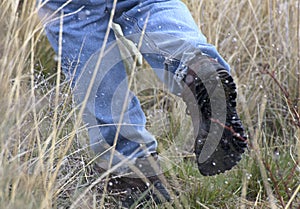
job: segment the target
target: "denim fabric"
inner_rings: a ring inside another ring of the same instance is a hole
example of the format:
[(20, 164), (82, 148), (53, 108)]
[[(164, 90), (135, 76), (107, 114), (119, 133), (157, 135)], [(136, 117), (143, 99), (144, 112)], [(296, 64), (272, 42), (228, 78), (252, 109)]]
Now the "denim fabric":
[[(199, 29), (186, 6), (180, 0), (119, 0), (115, 11), (114, 22), (119, 24), (122, 28), (124, 35), (137, 44), (145, 26), (145, 33), (141, 50), (145, 58), (155, 71), (160, 79), (167, 84), (171, 92), (180, 95), (181, 87), (173, 78), (176, 70), (198, 50), (217, 60), (229, 71), (229, 66), (218, 53), (215, 47), (207, 43), (206, 39)], [(115, 35), (110, 29), (105, 59), (102, 60), (92, 92), (95, 92), (86, 108), (84, 120), (88, 125), (91, 146), (95, 153), (105, 161), (109, 154), (103, 154), (106, 149), (113, 145), (120, 117), (123, 116), (120, 133), (117, 138), (116, 150), (122, 155), (133, 159), (146, 156), (156, 151), (157, 143), (155, 139), (145, 128), (146, 119), (138, 99), (133, 93), (129, 92), (129, 99), (125, 98), (127, 86), (127, 78), (125, 70), (115, 43)], [(100, 51), (103, 46), (105, 34), (107, 30), (113, 2), (112, 0), (74, 0), (65, 5), (66, 1), (62, 0), (40, 1), (39, 15), (45, 25), (46, 34), (54, 50), (58, 54), (59, 46), (60, 17), (63, 13), (62, 54), (63, 71), (68, 77), (73, 79), (74, 87), (80, 76), (84, 78), (78, 88), (84, 89), (79, 97), (79, 104), (84, 98), (86, 89), (90, 79), (88, 75), (94, 72)], [(122, 113), (124, 102), (127, 106), (124, 115)], [(114, 163), (119, 162), (116, 156)], [(95, 122), (99, 127), (93, 127)], [(105, 67), (108, 71), (102, 71)]]

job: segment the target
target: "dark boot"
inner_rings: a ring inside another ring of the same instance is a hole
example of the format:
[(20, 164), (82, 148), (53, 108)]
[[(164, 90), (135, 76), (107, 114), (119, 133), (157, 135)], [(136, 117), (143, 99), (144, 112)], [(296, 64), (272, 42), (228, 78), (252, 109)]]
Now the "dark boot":
[[(131, 171), (123, 175), (117, 176), (111, 174), (111, 177), (108, 183), (108, 187), (107, 188), (109, 192), (123, 194), (120, 198), (122, 202), (122, 206), (126, 208), (134, 207), (138, 205), (141, 206), (145, 204), (151, 200), (157, 204), (161, 204), (164, 202), (168, 202), (171, 200), (170, 195), (166, 187), (167, 183), (158, 163), (158, 157), (156, 153), (148, 157), (144, 158), (138, 158), (135, 163), (130, 169)], [(101, 168), (99, 171), (103, 171)]]
[(171, 200), (169, 192), (166, 188), (167, 182), (159, 165), (158, 160), (158, 155), (155, 153), (150, 156), (143, 158), (139, 158), (136, 160), (134, 169), (132, 169), (132, 173), (128, 176), (121, 177), (121, 181), (127, 183), (129, 187), (125, 188), (130, 191), (127, 197), (124, 199), (123, 204), (124, 207), (130, 207), (134, 205), (143, 205), (143, 202), (147, 202), (148, 200), (152, 200), (157, 204), (161, 204), (164, 202), (168, 202)]
[[(151, 201), (156, 202), (154, 203), (158, 205), (161, 204), (165, 202), (170, 202), (171, 200), (170, 195), (168, 191), (165, 186), (166, 185), (165, 183), (163, 174), (146, 178), (129, 178), (125, 177), (121, 179), (121, 180), (127, 184), (127, 188), (122, 187), (124, 188), (122, 189), (126, 189), (127, 193), (125, 197), (122, 201), (122, 206), (126, 208), (128, 208), (139, 205), (140, 206), (147, 204), (147, 202)], [(124, 183), (123, 186), (125, 185)]]
[(195, 144), (195, 153), (197, 158), (197, 162), (199, 170), (203, 175), (215, 175), (229, 170), (241, 160), (241, 156), (247, 147), (246, 137), (242, 124), (236, 111), (236, 86), (233, 79), (225, 69), (216, 61), (200, 53), (187, 63), (188, 68), (184, 78), (185, 86), (182, 93), (182, 97), (187, 106), (187, 109), (192, 118), (196, 137)]

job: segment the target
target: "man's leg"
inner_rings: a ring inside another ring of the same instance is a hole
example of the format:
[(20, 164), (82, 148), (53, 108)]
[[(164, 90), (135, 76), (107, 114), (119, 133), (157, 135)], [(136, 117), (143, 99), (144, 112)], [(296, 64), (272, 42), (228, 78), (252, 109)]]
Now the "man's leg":
[[(83, 77), (84, 71), (94, 72), (96, 63), (98, 59), (97, 55), (103, 44), (108, 25), (110, 14), (107, 10), (107, 5), (105, 1), (74, 1), (68, 4), (64, 5), (65, 1), (49, 1), (40, 8), (39, 13), (41, 19), (45, 22), (46, 34), (53, 48), (58, 55), (59, 48), (60, 17), (63, 13), (62, 34), (62, 61), (63, 71), (67, 77), (71, 79), (75, 88), (75, 93), (82, 94), (79, 98), (83, 100), (86, 88), (81, 90), (82, 83), (89, 84), (91, 76)], [(119, 123), (119, 116), (125, 99), (124, 96), (125, 89), (119, 87), (120, 82), (126, 87), (126, 73), (121, 59), (117, 51), (114, 51), (113, 65), (102, 78), (101, 82), (97, 81), (95, 83), (99, 86), (94, 86), (94, 95), (90, 95), (86, 110), (85, 118), (89, 124), (89, 132), (91, 135), (91, 146), (97, 155), (101, 155), (108, 147), (103, 145), (107, 142), (111, 147), (114, 143), (117, 127), (115, 124)], [(145, 116), (136, 97), (130, 93), (129, 98), (128, 107), (125, 111), (125, 115), (129, 115), (123, 123), (132, 124), (129, 131), (121, 131), (116, 144), (116, 150), (123, 155), (135, 158), (145, 156), (155, 152), (157, 144), (155, 139), (145, 128)], [(108, 39), (108, 43), (115, 41), (115, 36), (111, 31)], [(116, 95), (122, 98), (114, 99)], [(98, 127), (90, 127), (94, 125), (98, 125)], [(95, 120), (97, 124), (93, 123)], [(118, 62), (115, 62), (117, 58)]]
[[(181, 1), (175, 0), (164, 1), (150, 0), (137, 4), (134, 8), (124, 9), (123, 13), (118, 15), (117, 21), (123, 28), (125, 35), (134, 42), (138, 43), (139, 39), (131, 34), (141, 34), (145, 32), (143, 44), (141, 51), (144, 55), (146, 59), (159, 75), (168, 85), (170, 90), (183, 98), (192, 117), (195, 131), (195, 151), (200, 172), (205, 175), (212, 175), (220, 173), (230, 169), (241, 159), (241, 155), (247, 146), (245, 141), (246, 139), (242, 125), (236, 112), (236, 88), (232, 78), (229, 73), (230, 67), (219, 54), (214, 46), (207, 43), (205, 38), (194, 21), (188, 9)], [(162, 69), (168, 70), (168, 73), (162, 73)]]
[[(166, 200), (170, 200), (169, 194), (164, 187), (155, 176), (157, 174), (155, 170), (151, 169), (151, 161), (156, 161), (156, 151), (157, 143), (155, 139), (145, 128), (146, 119), (138, 100), (130, 91), (126, 99), (127, 91), (127, 77), (115, 40), (114, 34), (111, 31), (108, 37), (108, 43), (99, 66), (97, 66), (107, 29), (110, 16), (110, 12), (106, 1), (87, 1), (75, 0), (68, 4), (64, 5), (66, 1), (49, 1), (43, 5), (39, 11), (39, 15), (44, 22), (47, 36), (52, 46), (58, 55), (59, 49), (60, 31), (62, 27), (61, 43), (63, 72), (71, 79), (77, 101), (80, 104), (84, 101), (95, 71), (97, 71), (95, 79), (91, 89), (83, 116), (84, 122), (88, 124), (88, 128), (91, 147), (98, 157), (96, 161), (101, 170), (106, 170), (115, 166), (113, 173), (122, 174), (123, 172), (141, 170), (140, 175), (150, 175), (149, 180), (149, 184), (143, 180), (134, 179), (120, 180), (123, 189), (149, 190), (151, 182)], [(137, 165), (135, 164), (144, 165), (143, 169), (135, 168), (130, 168)], [(111, 153), (112, 145), (116, 145), (115, 148), (117, 152)], [(111, 155), (114, 156), (111, 166), (109, 164)], [(60, 23), (61, 15), (63, 16), (62, 26)], [(148, 173), (143, 172), (145, 167), (150, 167), (145, 169)], [(125, 110), (122, 106), (126, 103)], [(117, 130), (120, 123), (119, 133)], [(140, 176), (133, 175), (135, 178)], [(129, 164), (130, 160), (134, 161)], [(129, 205), (134, 202), (130, 201)], [(156, 200), (159, 202), (160, 198)]]

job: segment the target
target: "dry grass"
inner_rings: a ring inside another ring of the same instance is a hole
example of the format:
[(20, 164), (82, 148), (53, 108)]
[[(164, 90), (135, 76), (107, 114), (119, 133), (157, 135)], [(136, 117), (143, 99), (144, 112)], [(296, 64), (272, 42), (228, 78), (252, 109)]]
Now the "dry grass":
[[(190, 0), (185, 2), (190, 8), (197, 23), (207, 37), (209, 42), (216, 45), (219, 51), (232, 66), (232, 72), (238, 85), (239, 97), (239, 111), (249, 134), (251, 148), (237, 168), (218, 177), (203, 177), (199, 174), (188, 146), (179, 153), (178, 162), (167, 174), (175, 190), (182, 193), (172, 207), (196, 208), (299, 208), (300, 204), (299, 188), (300, 178), (299, 172), (300, 150), (299, 92), (300, 23), (299, 18), (300, 3), (296, 0), (246, 0), (204, 1)], [(0, 208), (69, 208), (71, 204), (74, 208), (99, 208), (102, 195), (100, 185), (90, 186), (100, 178), (92, 166), (93, 157), (89, 153), (85, 140), (86, 134), (75, 111), (68, 83), (63, 83), (63, 79), (54, 72), (58, 65), (54, 58), (54, 54), (44, 36), (42, 26), (37, 19), (34, 1), (24, 1), (19, 5), (18, 1), (8, 0), (0, 3), (0, 77), (0, 141)], [(174, 136), (184, 139), (183, 133), (175, 133), (182, 121), (189, 121), (182, 109), (182, 105), (177, 98), (169, 97), (176, 104), (165, 110), (161, 105), (166, 96), (163, 92), (153, 91), (154, 95), (144, 94), (139, 95), (148, 117), (150, 129), (155, 131), (157, 121), (162, 120), (168, 125), (156, 133), (162, 145), (172, 145)], [(115, 199), (108, 196), (104, 207), (111, 208)], [(87, 192), (78, 204), (72, 205), (82, 192)], [(164, 146), (159, 147), (163, 152)]]

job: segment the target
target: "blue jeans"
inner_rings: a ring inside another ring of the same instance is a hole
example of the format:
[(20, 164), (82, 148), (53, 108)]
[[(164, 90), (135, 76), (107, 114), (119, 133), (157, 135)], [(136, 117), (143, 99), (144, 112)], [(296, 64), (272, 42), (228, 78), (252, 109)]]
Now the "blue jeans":
[[(144, 28), (143, 43), (140, 50), (144, 57), (155, 71), (160, 79), (166, 83), (170, 91), (180, 96), (181, 87), (180, 82), (174, 80), (174, 75), (194, 53), (197, 50), (217, 60), (229, 71), (229, 66), (218, 53), (215, 47), (207, 43), (206, 39), (199, 29), (186, 6), (180, 0), (118, 0), (113, 21), (121, 26), (125, 37), (138, 44)], [(110, 30), (105, 48), (104, 58), (101, 62), (91, 96), (87, 103), (84, 119), (88, 126), (91, 147), (103, 162), (110, 156), (105, 152), (114, 142), (119, 122), (121, 122), (120, 131), (117, 136), (116, 149), (122, 156), (133, 159), (147, 156), (156, 151), (157, 145), (156, 139), (145, 129), (146, 120), (137, 97), (130, 91), (125, 99), (128, 80), (123, 63), (115, 43), (116, 38), (112, 30)], [(74, 0), (65, 5), (65, 0), (41, 1), (42, 5), (38, 13), (45, 24), (47, 38), (57, 54), (59, 50), (60, 17), (63, 13), (62, 50), (62, 57), (63, 71), (68, 77), (73, 79), (74, 87), (79, 82), (78, 88), (81, 93), (79, 97), (79, 104), (84, 98), (91, 77), (87, 75), (93, 73), (104, 41), (112, 9), (113, 0)], [(113, 163), (119, 162), (119, 157), (115, 157)], [(127, 105), (124, 112), (122, 106)], [(109, 69), (103, 72), (104, 68)]]

